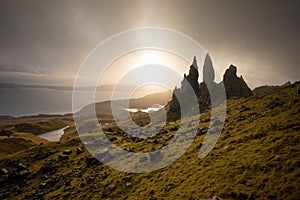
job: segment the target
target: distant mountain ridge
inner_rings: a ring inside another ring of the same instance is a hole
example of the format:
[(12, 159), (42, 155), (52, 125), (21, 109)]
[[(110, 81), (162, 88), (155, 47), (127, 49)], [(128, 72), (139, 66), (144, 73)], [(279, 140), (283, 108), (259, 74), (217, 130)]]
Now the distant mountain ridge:
[[(67, 86), (43, 85), (29, 85), (25, 84), (7, 83), (0, 83), (0, 88), (39, 88), (43, 89), (62, 90), (72, 90), (75, 88), (72, 86)], [(100, 85), (97, 87), (97, 91), (113, 91), (115, 87), (115, 84), (102, 84), (104, 85)], [(123, 90), (125, 91), (133, 89), (137, 87), (133, 85), (120, 85), (122, 86), (118, 86), (118, 90)], [(79, 87), (76, 89), (81, 90), (94, 90), (94, 87), (90, 86), (82, 86), (84, 87)]]
[[(165, 92), (150, 94), (140, 98), (134, 98), (129, 100), (129, 108), (144, 109), (146, 109), (156, 104), (162, 105), (163, 106), (167, 104), (167, 103), (171, 98), (171, 91), (167, 91)], [(111, 107), (112, 101), (110, 100), (106, 100), (108, 101), (99, 102), (92, 104), (86, 106), (79, 111), (82, 114), (87, 113), (85, 114), (90, 114), (93, 110), (93, 106), (95, 106), (95, 111), (96, 109), (97, 114), (112, 114)], [(119, 108), (128, 108), (128, 99), (124, 99), (122, 100), (113, 100), (114, 105), (118, 107)]]

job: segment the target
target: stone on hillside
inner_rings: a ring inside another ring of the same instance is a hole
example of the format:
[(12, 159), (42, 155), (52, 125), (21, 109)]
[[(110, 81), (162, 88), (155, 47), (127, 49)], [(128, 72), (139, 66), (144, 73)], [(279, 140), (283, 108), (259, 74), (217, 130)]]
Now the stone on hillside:
[(19, 176), (24, 177), (25, 177), (29, 176), (32, 172), (26, 169), (27, 170), (23, 170), (19, 171)]
[(56, 160), (60, 161), (65, 162), (69, 160), (69, 156), (65, 154), (61, 154), (63, 155), (59, 155), (58, 159)]
[(49, 156), (50, 154), (51, 156), (51, 153), (49, 149), (45, 150), (43, 149), (39, 149), (38, 151), (33, 153), (32, 155), (31, 153), (31, 157), (35, 160), (41, 160)]
[(282, 103), (281, 100), (278, 98), (273, 99), (268, 105), (268, 108), (271, 109), (273, 109), (277, 107), (278, 106), (279, 106), (283, 105), (283, 101)]
[(81, 148), (77, 148), (76, 153), (77, 155), (82, 153), (83, 151), (83, 149)]
[(129, 187), (133, 184), (131, 182), (127, 182), (126, 185), (126, 187)]
[(24, 165), (21, 163), (20, 162), (17, 166), (18, 171), (23, 170), (28, 170), (28, 168)]
[(72, 152), (72, 150), (68, 149), (66, 150), (64, 150), (63, 153), (65, 155), (70, 155)]
[(237, 70), (236, 66), (232, 65), (230, 65), (230, 66), (226, 71), (223, 77), (223, 81), (226, 93), (227, 98), (234, 97), (246, 97), (253, 96), (253, 92), (251, 90), (247, 85), (242, 76), (240, 77), (236, 76)]
[(58, 166), (54, 164), (53, 164), (52, 160), (47, 160), (41, 167), (39, 170), (40, 173), (45, 174), (55, 174), (57, 172), (58, 168)]
[(2, 168), (0, 171), (0, 175), (6, 175), (10, 172), (5, 168)]
[(240, 112), (249, 111), (252, 109), (244, 105), (242, 105), (240, 109)]
[(246, 119), (244, 116), (241, 115), (237, 117), (237, 121), (242, 121)]
[(156, 150), (158, 151), (154, 151), (149, 153), (150, 161), (158, 161), (161, 157), (162, 156), (160, 150)]
[(198, 128), (197, 135), (199, 135), (206, 134), (208, 130), (208, 127), (201, 127), (203, 128)]
[(213, 126), (218, 126), (223, 124), (223, 122), (222, 121), (218, 119), (214, 119), (213, 122)]
[(176, 186), (175, 185), (171, 183), (172, 184), (168, 184), (165, 189), (165, 192), (169, 192), (170, 190), (175, 188)]
[(95, 157), (91, 156), (87, 156), (85, 157), (85, 161), (88, 167), (89, 166), (100, 164), (100, 163)]
[(46, 187), (47, 183), (46, 182), (42, 182), (39, 187), (41, 189), (47, 188)]

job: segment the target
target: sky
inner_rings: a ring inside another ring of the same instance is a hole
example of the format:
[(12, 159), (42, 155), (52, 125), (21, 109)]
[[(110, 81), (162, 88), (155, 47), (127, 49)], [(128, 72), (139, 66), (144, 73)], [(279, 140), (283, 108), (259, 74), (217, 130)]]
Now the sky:
[[(300, 3), (296, 0), (279, 1), (265, 0), (242, 1), (238, 0), (209, 0), (205, 1), (197, 0), (148, 0), (119, 0), (81, 1), (71, 0), (67, 1), (53, 0), (49, 1), (31, 0), (0, 0), (0, 82), (30, 84), (73, 85), (74, 78), (81, 64), (90, 51), (101, 42), (113, 35), (130, 29), (144, 27), (158, 27), (172, 29), (183, 33), (193, 38), (207, 50), (221, 73), (231, 64), (238, 66), (238, 75), (242, 75), (251, 88), (263, 85), (281, 84), (290, 81), (300, 80), (300, 47), (299, 43), (300, 27)], [(188, 71), (189, 66), (182, 66), (181, 71)]]

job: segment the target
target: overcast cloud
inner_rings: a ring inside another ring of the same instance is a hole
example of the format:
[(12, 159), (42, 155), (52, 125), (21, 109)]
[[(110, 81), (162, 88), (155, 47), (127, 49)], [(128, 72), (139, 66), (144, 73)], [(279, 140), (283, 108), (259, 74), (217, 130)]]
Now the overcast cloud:
[(171, 1), (113, 0), (93, 1), (62, 1), (58, 0), (44, 1), (0, 0), (0, 82), (9, 82), (31, 84), (71, 85), (74, 77), (81, 63), (90, 50), (103, 40), (112, 35), (128, 29), (146, 26), (155, 26), (173, 29), (189, 35), (198, 41), (211, 55), (217, 66), (223, 71), (231, 64), (235, 64), (238, 68), (238, 73), (242, 75), (252, 88), (262, 84), (280, 84), (289, 80), (294, 81), (300, 79), (300, 47), (299, 43), (300, 27), (300, 2), (295, 0), (283, 1), (262, 0), (250, 1), (229, 0), (223, 1), (214, 0), (206, 1), (193, 0)]

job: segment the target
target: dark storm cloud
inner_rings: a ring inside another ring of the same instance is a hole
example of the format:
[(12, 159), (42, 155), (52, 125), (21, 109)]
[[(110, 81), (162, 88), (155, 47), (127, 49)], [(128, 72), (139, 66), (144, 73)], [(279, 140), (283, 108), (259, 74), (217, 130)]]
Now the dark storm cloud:
[[(0, 68), (2, 80), (6, 72), (26, 72), (28, 77), (26, 79), (19, 74), (10, 75), (9, 81), (18, 81), (22, 80), (36, 82), (46, 81), (45, 79), (29, 78), (31, 73), (38, 73), (48, 75), (47, 82), (51, 84), (51, 79), (57, 83), (58, 77), (69, 76), (74, 76), (83, 59), (92, 48), (111, 35), (132, 28), (144, 26), (158, 26), (177, 30), (193, 37), (209, 51), (217, 65), (221, 68), (221, 73), (231, 63), (236, 64), (246, 80), (252, 87), (261, 84), (277, 84), (290, 80), (294, 81), (300, 79), (299, 67), (300, 63), (300, 47), (299, 42), (300, 28), (299, 24), (300, 18), (299, 12), (300, 8), (298, 1), (275, 1), (267, 0), (247, 1), (231, 0), (221, 1), (217, 0), (203, 1), (196, 0), (168, 1), (79, 1), (28, 1), (2, 0), (0, 4)], [(71, 78), (60, 83), (72, 84)]]

